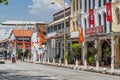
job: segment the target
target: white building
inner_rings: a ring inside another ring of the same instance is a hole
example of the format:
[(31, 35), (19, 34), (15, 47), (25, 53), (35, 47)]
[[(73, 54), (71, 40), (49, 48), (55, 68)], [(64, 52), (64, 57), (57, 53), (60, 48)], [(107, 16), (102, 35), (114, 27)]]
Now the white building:
[[(31, 37), (31, 42), (36, 42), (38, 41), (39, 32), (37, 31), (39, 31), (36, 25), (36, 24), (40, 23), (38, 24), (46, 24), (44, 22), (36, 21), (15, 21), (7, 20), (9, 21), (2, 22), (0, 26), (0, 33), (1, 31), (3, 35), (0, 35), (0, 42), (2, 42), (6, 40), (7, 39), (9, 39), (9, 41), (12, 40), (12, 41), (16, 39), (14, 35), (10, 33), (12, 33), (12, 30), (16, 29), (17, 30), (34, 30), (34, 31)], [(36, 61), (37, 56), (36, 55), (38, 51), (39, 53), (39, 48), (37, 47), (39, 47), (38, 43), (36, 43), (35, 45), (34, 43), (34, 48), (31, 49), (32, 55), (33, 53), (33, 57)], [(12, 51), (16, 51), (11, 53), (17, 53), (15, 52), (17, 51), (15, 50)], [(12, 43), (11, 46), (12, 48)]]

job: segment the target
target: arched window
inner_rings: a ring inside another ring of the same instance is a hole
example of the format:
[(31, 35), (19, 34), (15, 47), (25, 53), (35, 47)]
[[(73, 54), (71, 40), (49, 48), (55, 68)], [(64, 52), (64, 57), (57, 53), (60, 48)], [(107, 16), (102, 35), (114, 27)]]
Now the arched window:
[(97, 0), (93, 0), (93, 8), (95, 8), (95, 1)]
[(101, 0), (98, 0), (99, 7), (101, 7)]
[(118, 22), (116, 23), (120, 24), (120, 10), (118, 8), (116, 12), (117, 14), (117, 20)]
[(106, 34), (107, 30), (106, 19), (106, 13), (104, 11), (103, 15), (104, 27), (104, 31)]
[(87, 11), (87, 0), (85, 0), (84, 3), (84, 9), (86, 13)]
[(109, 27), (110, 25), (110, 33), (112, 30), (112, 23), (110, 21), (109, 25), (110, 23)]
[(80, 9), (82, 9), (82, 0), (78, 1), (80, 2)]
[(78, 28), (79, 26), (78, 25), (78, 21), (76, 19), (75, 23), (76, 21), (76, 30), (80, 29)]
[(110, 3), (112, 0), (109, 0)]
[(91, 9), (91, 0), (89, 0), (89, 9)]
[(90, 20), (88, 16), (88, 26), (90, 29)]
[(106, 0), (103, 0), (103, 4), (106, 5)]
[(98, 14), (98, 22), (100, 26), (101, 24), (101, 16), (102, 15)]
[(72, 24), (73, 22), (73, 31), (75, 31), (75, 22), (73, 20)]
[(78, 0), (76, 0), (76, 8), (78, 11), (78, 7), (79, 3), (78, 5)]
[(84, 17), (84, 25), (86, 31), (87, 28), (87, 21)]
[(73, 1), (73, 12), (75, 12), (75, 1)]

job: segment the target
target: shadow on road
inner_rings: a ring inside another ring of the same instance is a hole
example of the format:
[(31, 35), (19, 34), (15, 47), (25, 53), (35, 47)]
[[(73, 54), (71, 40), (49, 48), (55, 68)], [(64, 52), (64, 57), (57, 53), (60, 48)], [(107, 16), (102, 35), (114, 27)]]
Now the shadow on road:
[(0, 70), (0, 80), (58, 80), (56, 79), (50, 79), (50, 76), (45, 75), (37, 76), (32, 76), (31, 77), (32, 73), (29, 75), (30, 74), (25, 74), (25, 76), (23, 72), (26, 72), (28, 70), (22, 70), (24, 71), (20, 70), (14, 70), (16, 71), (12, 70), (5, 70), (7, 71)]

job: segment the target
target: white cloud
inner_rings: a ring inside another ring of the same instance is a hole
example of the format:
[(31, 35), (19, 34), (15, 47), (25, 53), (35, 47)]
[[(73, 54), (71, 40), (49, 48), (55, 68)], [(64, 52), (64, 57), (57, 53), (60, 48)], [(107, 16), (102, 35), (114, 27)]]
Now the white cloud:
[[(29, 8), (29, 11), (32, 14), (41, 18), (41, 19), (43, 19), (44, 21), (49, 21), (52, 16), (55, 12), (57, 12), (63, 9), (63, 8), (61, 5), (57, 3), (53, 5), (50, 3), (51, 0), (32, 0), (33, 3), (34, 4), (30, 5), (28, 7)], [(69, 6), (66, 4), (67, 6)], [(44, 17), (43, 17), (44, 16)], [(51, 17), (50, 16), (51, 16)], [(42, 17), (43, 17), (43, 18)], [(44, 18), (44, 19), (43, 18)]]

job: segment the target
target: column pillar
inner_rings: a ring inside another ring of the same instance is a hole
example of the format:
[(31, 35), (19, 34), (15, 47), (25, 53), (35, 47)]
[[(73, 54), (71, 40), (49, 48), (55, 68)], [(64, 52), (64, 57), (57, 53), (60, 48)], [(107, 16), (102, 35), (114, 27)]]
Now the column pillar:
[(59, 61), (59, 65), (61, 65), (62, 53), (62, 41), (60, 41), (60, 56)]
[(87, 45), (85, 41), (82, 43), (82, 46), (83, 50), (82, 48), (83, 52), (82, 50), (83, 55), (83, 59), (84, 69), (87, 69)]
[(100, 49), (99, 44), (100, 46), (100, 40), (96, 39), (95, 42), (95, 48), (97, 49), (97, 53), (95, 53), (96, 66), (96, 70), (99, 70), (99, 61)]
[(114, 52), (114, 36), (112, 32), (111, 41), (111, 53), (112, 51), (111, 56), (111, 72), (114, 72), (114, 55), (115, 57)]

